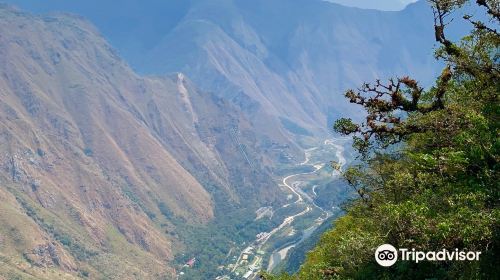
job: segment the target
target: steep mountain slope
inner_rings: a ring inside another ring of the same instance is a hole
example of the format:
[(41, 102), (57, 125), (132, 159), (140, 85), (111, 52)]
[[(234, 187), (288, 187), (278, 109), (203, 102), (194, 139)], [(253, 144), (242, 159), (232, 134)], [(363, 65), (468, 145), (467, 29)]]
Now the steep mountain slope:
[[(227, 0), (209, 1), (194, 1), (186, 15), (155, 47), (146, 53), (146, 60), (135, 65), (144, 71), (159, 73), (179, 69), (185, 72), (199, 84), (214, 90), (230, 100), (236, 92), (242, 92), (262, 107), (262, 111), (274, 116), (287, 118), (312, 130), (326, 128), (328, 114), (347, 111), (340, 95), (346, 87), (376, 78), (375, 73), (383, 77), (411, 72), (428, 81), (433, 76), (435, 64), (432, 54), (432, 26), (427, 23), (432, 11), (423, 3), (418, 3), (399, 13), (388, 13), (350, 8), (320, 1), (301, 0), (292, 2), (279, 0), (267, 1), (231, 1)], [(406, 32), (410, 27), (417, 32)]]
[(346, 87), (356, 86), (365, 81), (412, 73), (421, 80), (430, 81), (435, 75), (436, 64), (432, 52), (433, 41), (432, 12), (424, 1), (413, 4), (400, 12), (386, 12), (350, 8), (320, 0), (261, 0), (254, 1), (238, 0), (215, 0), (167, 1), (151, 0), (147, 1), (127, 0), (121, 6), (110, 0), (73, 2), (50, 0), (40, 3), (28, 0), (10, 0), (9, 2), (39, 12), (63, 10), (81, 14), (95, 22), (104, 34), (135, 69), (142, 73), (159, 74), (182, 71), (203, 89), (211, 91), (238, 106), (255, 127), (258, 138), (270, 140), (259, 144), (260, 149), (270, 148), (265, 144), (269, 141), (285, 148), (279, 156), (291, 156), (299, 159), (302, 155), (295, 145), (294, 136), (304, 134), (324, 135), (335, 116), (348, 114), (358, 116), (341, 96)]
[(270, 161), (258, 147), (252, 126), (233, 106), (210, 94), (199, 91), (181, 74), (168, 77), (144, 78), (137, 76), (115, 53), (93, 26), (81, 19), (62, 15), (38, 17), (1, 5), (0, 13), (0, 278), (52, 279), (84, 277), (112, 279), (155, 279), (172, 276), (174, 271), (170, 263), (182, 244), (174, 219), (190, 224), (205, 224), (214, 219), (214, 199), (224, 199), (226, 203), (243, 206), (276, 203), (280, 193), (262, 162)]

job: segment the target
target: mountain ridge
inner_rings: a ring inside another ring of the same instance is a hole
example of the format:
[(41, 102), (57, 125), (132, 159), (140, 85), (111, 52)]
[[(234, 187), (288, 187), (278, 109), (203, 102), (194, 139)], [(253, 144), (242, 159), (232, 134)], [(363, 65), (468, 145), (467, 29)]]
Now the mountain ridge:
[[(434, 58), (426, 46), (432, 45), (433, 29), (423, 18), (431, 12), (420, 1), (401, 12), (384, 12), (355, 9), (318, 1), (257, 0), (250, 4), (242, 0), (150, 1), (151, 6), (141, 5), (142, 1), (128, 0), (118, 7), (114, 1), (102, 1), (101, 22), (66, 14), (36, 15), (0, 6), (0, 152), (0, 199), (7, 204), (0, 206), (0, 220), (7, 226), (0, 230), (0, 263), (9, 258), (9, 275), (27, 275), (23, 269), (40, 277), (42, 269), (49, 269), (48, 280), (59, 272), (69, 279), (85, 276), (146, 279), (173, 276), (186, 248), (196, 246), (196, 231), (183, 235), (187, 226), (200, 230), (221, 225), (221, 217), (231, 220), (228, 233), (219, 228), (199, 234), (208, 240), (230, 242), (229, 234), (254, 235), (267, 229), (261, 224), (252, 223), (254, 210), (263, 206), (283, 205), (286, 197), (274, 179), (280, 167), (303, 161), (303, 147), (329, 136), (329, 125), (341, 113), (360, 118), (341, 95), (346, 87), (368, 80), (412, 72), (425, 81), (435, 74)], [(50, 1), (34, 4), (82, 10), (85, 17), (94, 11), (93, 1), (76, 3)], [(117, 7), (117, 14), (106, 15), (106, 9)], [(138, 68), (149, 76), (141, 76), (132, 70)], [(405, 32), (413, 24), (418, 33)], [(192, 255), (206, 253), (196, 247)], [(144, 16), (152, 8), (157, 10), (149, 17)], [(119, 19), (117, 26), (104, 22)], [(218, 249), (225, 254), (229, 249), (221, 245)], [(177, 15), (169, 19), (162, 12)], [(215, 258), (209, 251), (203, 258)], [(33, 238), (22, 232), (35, 232)], [(248, 224), (256, 226), (247, 231)]]
[(252, 126), (233, 106), (209, 93), (199, 91), (182, 73), (167, 77), (141, 77), (134, 73), (89, 22), (69, 16), (35, 16), (3, 5), (0, 9), (0, 73), (0, 151), (0, 199), (4, 202), (0, 208), (0, 242), (2, 265), (8, 263), (6, 275), (52, 279), (58, 274), (65, 279), (75, 279), (87, 274), (93, 277), (153, 279), (174, 276), (174, 256), (184, 245), (176, 220), (192, 226), (209, 224), (215, 219), (216, 201), (225, 200), (228, 206), (257, 208), (261, 203), (268, 205), (282, 201), (281, 192), (272, 180), (269, 169), (261, 161), (272, 161), (256, 146)]
[[(328, 128), (336, 116), (355, 110), (340, 96), (345, 89), (367, 80), (382, 79), (411, 72), (424, 81), (430, 81), (438, 73), (432, 50), (433, 30), (426, 19), (432, 17), (431, 9), (422, 1), (410, 5), (400, 12), (386, 12), (346, 7), (330, 2), (305, 0), (290, 2), (280, 0), (248, 2), (238, 0), (210, 1), (205, 0), (160, 2), (151, 0), (148, 6), (132, 0), (127, 1), (123, 7), (114, 7), (110, 1), (100, 3), (104, 11), (108, 11), (106, 17), (91, 10), (93, 3), (64, 4), (49, 0), (45, 5), (37, 5), (24, 0), (15, 0), (10, 2), (38, 11), (67, 10), (87, 16), (103, 30), (105, 35), (138, 73), (156, 74), (183, 72), (204, 90), (212, 92), (238, 106), (257, 129), (258, 135), (291, 148), (285, 152), (297, 158), (301, 157), (297, 147), (296, 136), (283, 125), (281, 118), (322, 137), (329, 134)], [(177, 15), (173, 17), (160, 16), (161, 12)], [(152, 16), (140, 17), (147, 9)], [(419, 33), (406, 32), (410, 26)], [(133, 7), (130, 12), (124, 7)], [(353, 117), (359, 116), (355, 111)]]

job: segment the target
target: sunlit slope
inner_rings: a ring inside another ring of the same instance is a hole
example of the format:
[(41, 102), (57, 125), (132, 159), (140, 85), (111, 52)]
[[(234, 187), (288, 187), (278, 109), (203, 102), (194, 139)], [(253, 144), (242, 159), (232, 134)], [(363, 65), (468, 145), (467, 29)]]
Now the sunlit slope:
[(155, 279), (172, 276), (173, 270), (170, 262), (181, 244), (171, 218), (182, 219), (191, 224), (205, 224), (214, 218), (214, 191), (227, 198), (226, 202), (239, 203), (274, 203), (280, 191), (270, 183), (269, 171), (260, 162), (270, 161), (258, 148), (252, 127), (235, 107), (207, 93), (198, 91), (184, 75), (177, 74), (166, 77), (143, 78), (135, 74), (117, 55), (93, 26), (81, 19), (63, 15), (38, 17), (3, 6), (0, 10), (0, 249), (0, 275), (9, 279), (18, 276), (28, 279), (45, 279), (86, 277), (124, 279)]

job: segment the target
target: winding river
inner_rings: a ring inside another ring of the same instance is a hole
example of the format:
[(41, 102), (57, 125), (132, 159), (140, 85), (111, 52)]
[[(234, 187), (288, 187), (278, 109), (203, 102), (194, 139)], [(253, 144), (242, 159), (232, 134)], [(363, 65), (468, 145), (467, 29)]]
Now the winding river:
[[(305, 151), (305, 161), (299, 165), (308, 165), (312, 166), (316, 169), (312, 172), (295, 174), (285, 177), (283, 180), (283, 184), (299, 197), (294, 203), (298, 203), (304, 201), (304, 197), (306, 197), (306, 201), (310, 203), (325, 214), (325, 218), (319, 218), (314, 225), (302, 231), (302, 238), (298, 241), (287, 244), (282, 248), (274, 251), (270, 257), (267, 271), (272, 271), (279, 263), (285, 259), (290, 249), (298, 245), (311, 236), (314, 231), (322, 224), (322, 222), (330, 217), (331, 213), (323, 209), (315, 204), (313, 199), (301, 190), (294, 188), (295, 184), (293, 182), (290, 186), (287, 181), (297, 176), (313, 174), (319, 171), (325, 165), (311, 164), (309, 163), (311, 155), (310, 152), (318, 149), (319, 146)], [(329, 139), (324, 142), (325, 145), (332, 145), (335, 149), (335, 155), (341, 170), (343, 168), (347, 161), (344, 156), (344, 147), (335, 142), (344, 139)], [(332, 176), (340, 176), (340, 171), (338, 170), (334, 170)], [(315, 194), (316, 194), (315, 190), (314, 185), (313, 189)]]
[[(261, 250), (271, 237), (287, 226), (291, 225), (293, 221), (299, 217), (304, 215), (316, 208), (322, 212), (321, 216), (315, 220), (314, 224), (301, 232), (302, 236), (299, 240), (286, 244), (279, 249), (272, 252), (267, 269), (268, 271), (272, 271), (279, 263), (285, 259), (290, 249), (296, 246), (311, 236), (314, 231), (327, 219), (333, 214), (323, 209), (314, 203), (314, 199), (299, 188), (300, 180), (293, 180), (298, 177), (313, 174), (321, 170), (326, 164), (311, 163), (311, 153), (321, 147), (315, 147), (305, 150), (305, 160), (298, 165), (306, 166), (310, 166), (314, 168), (312, 172), (299, 173), (290, 175), (283, 178), (282, 182), (283, 186), (289, 189), (293, 194), (297, 196), (297, 200), (282, 206), (283, 209), (293, 204), (301, 204), (306, 206), (304, 210), (300, 212), (285, 218), (282, 223), (272, 230), (265, 236), (257, 239), (253, 242), (239, 254), (235, 265), (231, 271), (233, 272), (240, 266), (243, 255), (252, 247), (256, 250)], [(344, 155), (344, 147), (336, 142), (343, 142), (345, 139), (329, 139), (324, 141), (324, 145), (330, 145), (334, 147), (337, 160), (341, 170), (346, 163)], [(254, 267), (253, 272), (249, 271), (248, 279), (253, 279), (257, 274), (261, 267)], [(335, 170), (332, 175), (334, 177), (339, 175), (341, 171)]]

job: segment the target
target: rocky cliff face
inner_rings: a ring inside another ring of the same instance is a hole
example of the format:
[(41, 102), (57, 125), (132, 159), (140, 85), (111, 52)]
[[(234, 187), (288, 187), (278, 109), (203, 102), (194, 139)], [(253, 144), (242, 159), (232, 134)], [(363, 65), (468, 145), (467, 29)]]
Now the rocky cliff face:
[(150, 279), (174, 275), (169, 265), (179, 241), (164, 232), (175, 232), (175, 225), (170, 222), (174, 216), (194, 224), (205, 224), (214, 218), (214, 199), (210, 193), (217, 192), (236, 204), (251, 197), (261, 203), (272, 203), (277, 200), (279, 191), (271, 182), (269, 171), (260, 164), (267, 159), (259, 149), (251, 125), (234, 106), (210, 94), (197, 90), (182, 73), (166, 77), (144, 78), (135, 74), (100, 36), (93, 26), (81, 19), (63, 15), (38, 17), (2, 5), (0, 12), (0, 222), (0, 257), (10, 273), (39, 279), (72, 278), (79, 276)]

